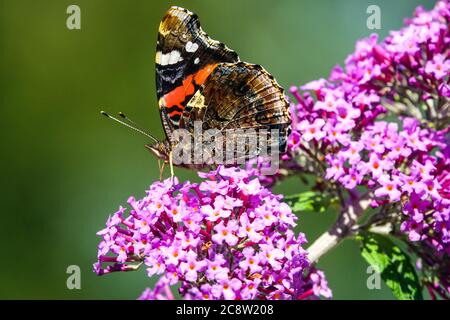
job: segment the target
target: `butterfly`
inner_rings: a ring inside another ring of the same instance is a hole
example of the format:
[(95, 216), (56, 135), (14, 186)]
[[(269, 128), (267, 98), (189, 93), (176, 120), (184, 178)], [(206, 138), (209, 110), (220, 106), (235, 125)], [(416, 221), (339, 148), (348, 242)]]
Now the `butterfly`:
[[(173, 150), (181, 145), (180, 139), (175, 133), (181, 129), (189, 133), (194, 134), (196, 123), (200, 123), (202, 130), (214, 129), (218, 133), (228, 133), (221, 141), (222, 145), (237, 146), (243, 130), (251, 131), (251, 134), (255, 135), (266, 130), (276, 130), (278, 134), (278, 147), (281, 152), (285, 151), (291, 123), (288, 103), (284, 95), (284, 91), (272, 76), (261, 66), (240, 61), (238, 54), (219, 41), (211, 39), (202, 29), (197, 15), (184, 8), (173, 6), (166, 13), (159, 26), (155, 61), (156, 65), (156, 90), (160, 115), (165, 133), (166, 139), (161, 141), (148, 134), (155, 142), (145, 146), (165, 163), (170, 163), (173, 177), (172, 158)], [(242, 153), (231, 153), (231, 164), (236, 163), (239, 157), (250, 159), (259, 155), (262, 148), (253, 148), (250, 138)], [(178, 165), (189, 168), (200, 168), (209, 164), (205, 162), (195, 163), (183, 163)], [(236, 134), (228, 134), (234, 130)], [(200, 152), (208, 152), (201, 148)]]

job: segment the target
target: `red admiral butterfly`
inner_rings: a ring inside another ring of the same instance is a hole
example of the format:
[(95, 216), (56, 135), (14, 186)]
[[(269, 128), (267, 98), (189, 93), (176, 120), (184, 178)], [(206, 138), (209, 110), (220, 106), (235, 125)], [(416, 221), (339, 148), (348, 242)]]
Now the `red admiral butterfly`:
[[(279, 150), (285, 152), (287, 137), (290, 131), (290, 121), (289, 106), (285, 98), (283, 90), (272, 76), (261, 66), (240, 61), (238, 55), (222, 43), (210, 38), (202, 29), (197, 15), (181, 7), (171, 7), (161, 21), (158, 34), (156, 58), (156, 85), (159, 110), (166, 136), (165, 141), (160, 141), (148, 134), (156, 143), (145, 146), (158, 157), (172, 165), (172, 151), (179, 141), (173, 134), (176, 129), (184, 129), (190, 132), (194, 132), (194, 121), (201, 121), (203, 130), (216, 129), (221, 132), (234, 129), (279, 130)], [(258, 156), (257, 152), (253, 154), (246, 154), (247, 158)], [(188, 164), (181, 164), (185, 167), (194, 167)], [(123, 114), (122, 117), (129, 121)]]

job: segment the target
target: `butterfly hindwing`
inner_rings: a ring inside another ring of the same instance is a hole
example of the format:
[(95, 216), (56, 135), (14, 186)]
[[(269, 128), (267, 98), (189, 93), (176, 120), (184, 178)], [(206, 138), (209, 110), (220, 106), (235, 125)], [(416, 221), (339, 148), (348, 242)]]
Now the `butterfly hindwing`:
[(156, 80), (157, 94), (161, 116), (166, 134), (169, 139), (172, 131), (178, 128), (181, 116), (187, 103), (204, 82), (219, 63), (239, 61), (238, 55), (223, 44), (210, 38), (201, 28), (197, 15), (185, 9), (178, 7), (171, 7), (160, 23), (157, 45), (156, 60)]
[[(188, 103), (180, 120), (180, 126), (192, 132), (195, 120), (202, 121), (202, 130), (217, 129), (223, 132), (240, 129), (244, 130), (248, 129), (261, 130), (267, 130), (271, 129), (278, 130), (280, 137), (280, 150), (284, 151), (286, 144), (286, 140), (290, 127), (290, 120), (289, 107), (282, 89), (271, 75), (260, 66), (243, 62), (236, 63), (222, 63), (218, 65)], [(226, 137), (228, 138), (237, 139), (239, 135)]]

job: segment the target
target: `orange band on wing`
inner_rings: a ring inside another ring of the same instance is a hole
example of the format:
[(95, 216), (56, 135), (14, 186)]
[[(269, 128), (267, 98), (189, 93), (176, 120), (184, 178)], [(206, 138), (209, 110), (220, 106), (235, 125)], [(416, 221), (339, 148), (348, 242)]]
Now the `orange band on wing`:
[(177, 87), (165, 95), (164, 98), (166, 107), (171, 107), (177, 104), (180, 108), (184, 109), (183, 108), (181, 104), (185, 99), (186, 95), (190, 95), (194, 93), (195, 88), (192, 82), (193, 78), (193, 74), (184, 79), (182, 85)]
[(183, 80), (182, 84), (171, 91), (164, 96), (165, 106), (169, 108), (176, 105), (182, 110), (186, 107), (182, 104), (185, 100), (186, 96), (193, 95), (195, 90), (194, 81), (196, 85), (202, 85), (211, 73), (217, 66), (217, 64), (210, 64), (201, 69), (194, 74), (188, 76)]
[(195, 83), (199, 85), (202, 85), (206, 79), (212, 72), (217, 66), (219, 64), (211, 64), (209, 65), (208, 65), (196, 72), (194, 76)]

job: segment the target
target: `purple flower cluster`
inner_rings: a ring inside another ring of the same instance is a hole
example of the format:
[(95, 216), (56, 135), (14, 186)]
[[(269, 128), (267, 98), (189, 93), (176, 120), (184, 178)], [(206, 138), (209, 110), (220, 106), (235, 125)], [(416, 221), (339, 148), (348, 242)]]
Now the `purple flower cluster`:
[[(290, 104), (294, 130), (289, 139), (289, 150), (280, 173), (304, 171), (308, 173), (308, 168), (299, 158), (305, 154), (318, 168), (309, 168), (310, 173), (322, 169), (326, 179), (336, 181), (348, 189), (363, 185), (375, 191), (374, 206), (388, 202), (399, 202), (403, 195), (407, 223), (403, 223), (403, 229), (408, 232), (412, 241), (424, 239), (431, 232), (438, 239), (433, 241), (440, 251), (448, 241), (449, 216), (445, 184), (441, 185), (437, 178), (446, 181), (445, 173), (448, 168), (448, 155), (441, 152), (446, 145), (445, 136), (448, 132), (448, 99), (450, 95), (448, 80), (450, 65), (449, 55), (450, 33), (448, 26), (450, 15), (450, 7), (447, 1), (440, 1), (430, 13), (418, 7), (415, 16), (404, 29), (393, 33), (379, 45), (376, 34), (357, 43), (355, 52), (346, 59), (345, 69), (335, 67), (328, 80), (322, 79), (311, 82), (301, 87), (305, 92), (301, 94), (296, 86), (289, 90), (298, 102)], [(418, 118), (404, 117), (401, 129), (398, 124), (377, 120), (389, 110), (395, 108), (407, 115)], [(430, 205), (434, 207), (433, 213), (440, 212), (425, 226), (428, 217), (423, 215), (431, 209)], [(422, 214), (415, 214), (411, 208), (419, 205)], [(440, 147), (441, 157), (432, 153)]]
[[(313, 81), (301, 88), (315, 92), (316, 100), (307, 92), (301, 96), (295, 87), (290, 90), (298, 102), (293, 105), (294, 131), (291, 136), (289, 145), (292, 157), (313, 149), (317, 161), (326, 160), (325, 178), (338, 182), (349, 190), (363, 185), (374, 191), (373, 207), (402, 200), (404, 220), (401, 229), (408, 233), (410, 241), (430, 240), (438, 251), (444, 250), (450, 254), (450, 217), (448, 193), (448, 183), (440, 183), (448, 180), (448, 152), (443, 151), (447, 144), (445, 138), (449, 130), (449, 118), (439, 117), (445, 114), (450, 94), (448, 85), (450, 32), (448, 26), (450, 14), (448, 1), (440, 1), (430, 13), (419, 8), (404, 29), (394, 33), (379, 45), (376, 36), (358, 42), (354, 53), (347, 58), (344, 70), (336, 66), (328, 80)], [(407, 108), (406, 114), (415, 115), (421, 120), (405, 116), (401, 128), (396, 122), (376, 121), (386, 111), (386, 106)], [(442, 119), (446, 120), (442, 129), (439, 124)]]
[[(338, 66), (333, 69), (329, 78), (313, 81), (299, 88), (293, 87), (289, 90), (295, 99), (291, 106), (293, 129), (288, 145), (288, 154), (284, 155), (278, 175), (259, 178), (264, 185), (271, 185), (288, 175), (321, 174), (325, 177), (328, 187), (320, 187), (321, 190), (330, 190), (342, 196), (342, 189), (347, 190), (364, 187), (373, 194), (372, 207), (381, 208), (379, 212), (400, 211), (400, 230), (407, 234), (410, 242), (420, 243), (440, 259), (428, 263), (433, 270), (450, 256), (450, 161), (449, 142), (450, 120), (450, 91), (449, 82), (450, 60), (450, 5), (448, 1), (438, 1), (434, 9), (428, 12), (419, 7), (403, 29), (391, 33), (387, 39), (378, 44), (376, 35), (357, 42), (355, 51), (346, 60), (344, 69)], [(402, 119), (401, 123), (382, 120), (389, 112)], [(439, 279), (444, 283), (445, 291), (450, 294), (450, 282), (448, 277)], [(264, 165), (263, 161), (258, 163), (259, 168)]]
[(281, 202), (282, 197), (273, 194), (267, 189), (261, 186), (259, 180), (253, 178), (252, 172), (234, 168), (219, 167), (216, 171), (198, 174), (205, 180), (199, 184), (187, 182), (182, 183), (166, 181), (153, 183), (143, 199), (137, 200), (132, 197), (128, 200), (131, 210), (127, 217), (123, 207), (107, 220), (106, 228), (97, 233), (104, 238), (99, 245), (98, 262), (93, 266), (98, 275), (117, 271), (135, 270), (142, 263), (146, 265), (148, 276), (162, 275), (154, 289), (145, 291), (141, 299), (173, 299), (169, 286), (180, 284), (179, 292), (185, 299), (295, 299), (316, 298), (320, 295), (330, 298), (331, 294), (322, 272), (309, 267), (306, 253), (302, 246), (307, 241), (302, 233), (295, 237), (293, 230), (297, 218), (286, 203)]
[[(446, 193), (448, 193), (448, 170), (450, 165), (448, 152), (442, 152), (445, 144), (442, 135), (432, 130), (420, 128), (418, 121), (408, 118), (403, 121), (403, 129), (399, 131), (398, 124), (379, 121), (367, 127), (361, 135), (360, 139), (350, 141), (347, 146), (334, 153), (326, 156), (329, 166), (326, 171), (326, 178), (340, 182), (346, 189), (353, 189), (357, 186), (365, 186), (374, 192), (375, 197), (372, 203), (372, 207), (378, 207), (386, 204), (401, 202), (404, 215), (401, 230), (409, 234), (409, 241), (429, 240), (438, 251), (445, 251), (450, 254), (450, 199)], [(440, 150), (435, 156), (430, 153), (433, 149)]]

